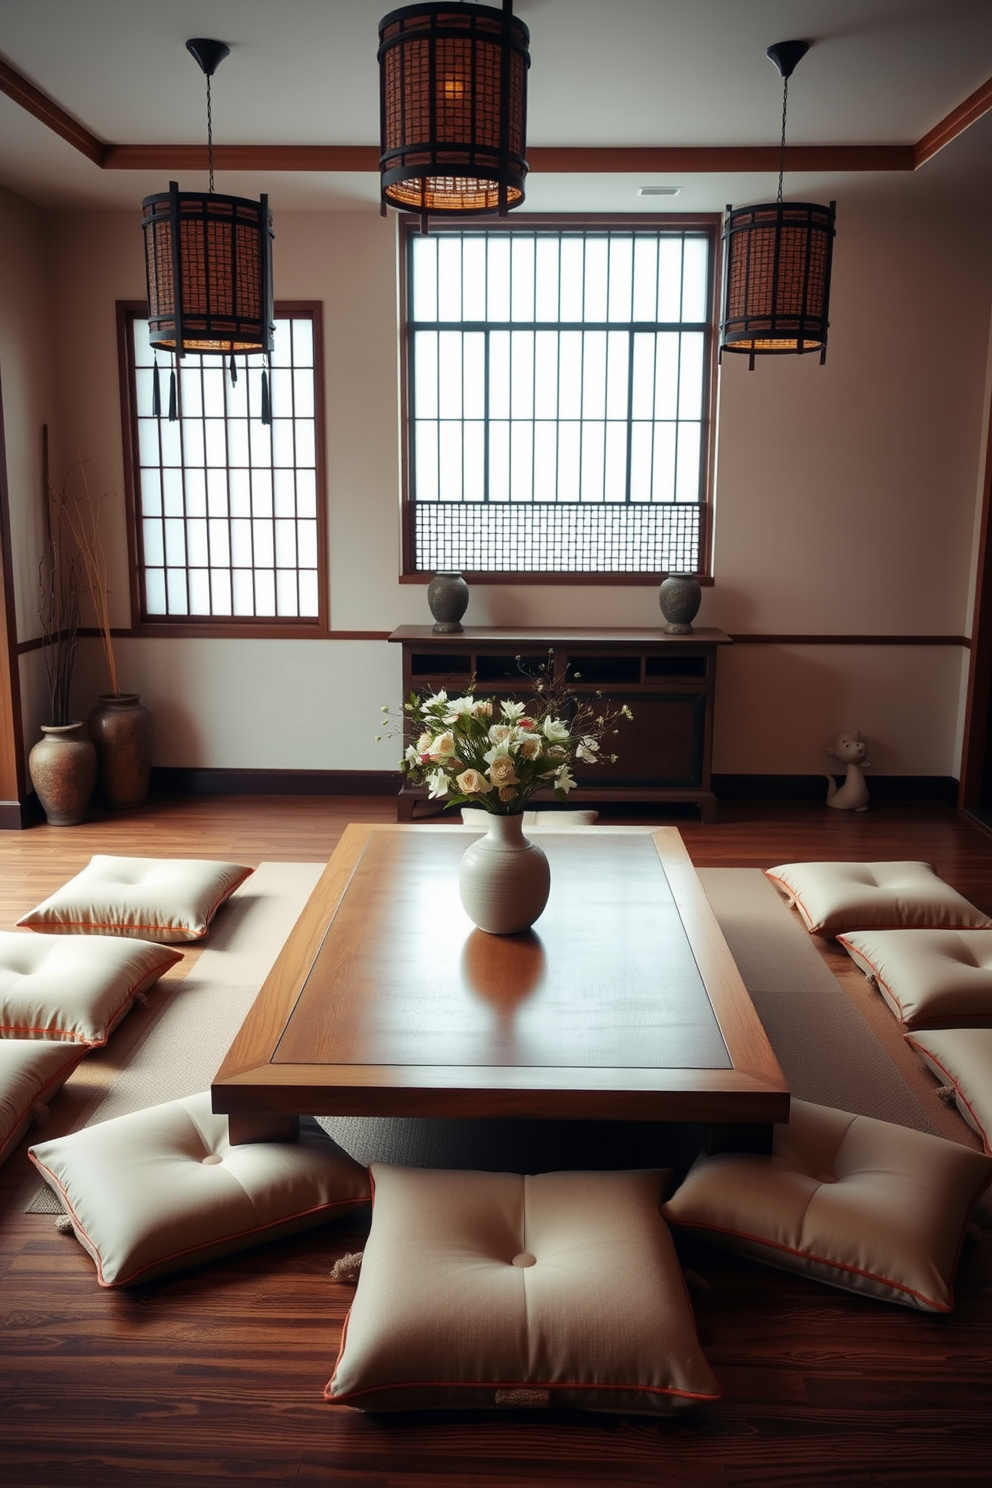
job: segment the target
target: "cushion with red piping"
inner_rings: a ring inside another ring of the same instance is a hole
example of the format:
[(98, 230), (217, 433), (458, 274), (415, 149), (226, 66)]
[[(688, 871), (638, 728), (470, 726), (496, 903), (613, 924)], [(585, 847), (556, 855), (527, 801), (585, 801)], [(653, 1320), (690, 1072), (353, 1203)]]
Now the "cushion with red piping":
[(775, 1126), (773, 1152), (768, 1156), (727, 1153), (701, 1156), (662, 1212), (671, 1223), (700, 1233), (713, 1243), (840, 1288), (930, 1312), (949, 1312), (953, 1306), (953, 1278), (971, 1209), (992, 1179), (992, 1160), (969, 1147), (886, 1122), (793, 1099), (789, 1124)]
[(342, 1347), (325, 1398), (370, 1411), (469, 1408), (569, 1408), (664, 1415), (719, 1396), (719, 1386), (702, 1354), (670, 1234), (657, 1209), (664, 1175), (660, 1171), (562, 1172), (533, 1175), (410, 1168), (374, 1163), (373, 1219)]
[(992, 1026), (992, 930), (908, 929), (854, 932), (836, 938), (875, 987), (904, 1028)]
[(913, 928), (986, 928), (991, 919), (935, 874), (931, 864), (909, 861), (878, 862), (809, 862), (785, 864), (764, 870), (767, 877), (794, 904), (808, 932), (832, 936), (860, 929)]
[(42, 1114), (44, 1105), (68, 1078), (88, 1050), (86, 1045), (57, 1040), (1, 1039), (0, 1044), (0, 1163), (6, 1160), (32, 1122)]
[(235, 889), (254, 871), (251, 867), (227, 862), (193, 859), (156, 859), (94, 855), (87, 867), (17, 922), (18, 926), (50, 934), (99, 934), (131, 937), (162, 943), (199, 940), (206, 936), (213, 916)]
[(138, 998), (172, 966), (182, 959), (182, 953), (159, 944), (103, 935), (48, 938), (0, 930), (0, 1038), (74, 1040), (89, 1046), (101, 1046)]
[(367, 1171), (318, 1130), (302, 1135), (300, 1142), (230, 1144), (227, 1117), (213, 1114), (209, 1091), (121, 1116), (32, 1147), (28, 1155), (50, 1187), (62, 1198), (77, 1238), (96, 1263), (99, 1284), (108, 1287), (135, 1283), (334, 1220), (368, 1201), (370, 1189)]
[(918, 1030), (906, 1035), (906, 1039), (940, 1081), (953, 1088), (956, 1106), (962, 1117), (981, 1136), (986, 1153), (992, 1153), (992, 1034), (992, 1028), (953, 1028), (937, 1030)]

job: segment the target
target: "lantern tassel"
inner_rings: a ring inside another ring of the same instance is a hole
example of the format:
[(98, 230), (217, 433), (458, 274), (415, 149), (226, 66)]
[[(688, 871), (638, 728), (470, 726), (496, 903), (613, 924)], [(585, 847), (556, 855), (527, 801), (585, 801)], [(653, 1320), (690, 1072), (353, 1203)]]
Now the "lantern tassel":
[(159, 372), (159, 368), (156, 353), (154, 360), (152, 398), (152, 415), (157, 418), (161, 418), (161, 394)]
[(234, 354), (231, 353), (229, 365), (231, 382), (232, 386), (235, 386), (237, 382), (237, 369)]
[(177, 388), (175, 367), (173, 368), (170, 375), (169, 411), (168, 416), (170, 421), (177, 421)]
[(261, 422), (265, 425), (271, 425), (271, 404), (269, 382), (267, 371), (264, 367), (261, 374)]

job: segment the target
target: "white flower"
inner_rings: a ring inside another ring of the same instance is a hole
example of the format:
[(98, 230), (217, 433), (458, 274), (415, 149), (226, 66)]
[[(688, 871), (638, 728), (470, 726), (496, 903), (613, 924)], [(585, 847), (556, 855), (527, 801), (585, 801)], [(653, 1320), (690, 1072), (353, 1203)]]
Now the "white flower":
[(471, 711), (473, 718), (489, 718), (492, 716), (493, 706), (491, 700), (487, 699), (480, 699), (473, 702)]
[(445, 796), (448, 791), (448, 780), (444, 770), (438, 769), (426, 778), (429, 789), (429, 798), (433, 799)]
[(408, 745), (404, 753), (404, 759), (411, 765), (416, 765), (421, 763), (421, 756), (422, 752), (419, 748), (419, 746), (412, 745)]
[(560, 767), (556, 773), (555, 778), (555, 788), (565, 792), (567, 792), (576, 786), (577, 782), (571, 773), (569, 766), (566, 764)]
[(445, 710), (448, 705), (447, 693), (443, 690), (425, 699), (424, 699), (421, 706), (424, 713), (436, 712)]
[(453, 734), (448, 731), (437, 736), (432, 743), (428, 752), (434, 760), (440, 760), (454, 755), (456, 748)]
[(473, 699), (468, 695), (451, 701), (445, 713), (443, 721), (448, 724), (456, 724), (464, 718), (466, 719), (472, 715)]
[(520, 744), (520, 753), (523, 758), (529, 759), (533, 759), (540, 755), (543, 746), (541, 738), (535, 734), (529, 734), (524, 736)]
[[(488, 737), (495, 746), (505, 747), (516, 737), (516, 731), (512, 726), (505, 724), (495, 724), (488, 730)], [(490, 756), (486, 755), (487, 761)]]
[(506, 701), (502, 701), (500, 706), (503, 717), (509, 721), (514, 722), (522, 716), (526, 711), (524, 703), (520, 702)]
[(580, 741), (576, 748), (576, 758), (591, 763), (595, 763), (599, 749), (599, 743), (592, 738), (587, 736)]
[(561, 719), (549, 717), (544, 720), (544, 735), (551, 743), (562, 743), (570, 738), (568, 725)]

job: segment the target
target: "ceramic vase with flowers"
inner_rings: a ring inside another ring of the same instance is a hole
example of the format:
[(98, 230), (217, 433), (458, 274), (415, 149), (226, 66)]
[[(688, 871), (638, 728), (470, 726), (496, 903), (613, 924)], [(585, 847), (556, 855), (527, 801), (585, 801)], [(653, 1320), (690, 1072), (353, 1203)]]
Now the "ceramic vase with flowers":
[(452, 700), (444, 691), (411, 698), (406, 707), (407, 725), (413, 737), (401, 763), (401, 770), (416, 783), (427, 784), (430, 799), (445, 798), (445, 804), (481, 806), (487, 830), (464, 851), (459, 869), (459, 890), (464, 910), (477, 927), (491, 934), (513, 934), (530, 928), (544, 911), (550, 894), (550, 864), (542, 849), (523, 834), (523, 810), (537, 791), (549, 791), (561, 802), (577, 784), (572, 767), (615, 760), (618, 756), (602, 752), (602, 743), (620, 717), (631, 717), (629, 708), (605, 708), (598, 695), (570, 699), (537, 680), (530, 702), (476, 695), (473, 688)]

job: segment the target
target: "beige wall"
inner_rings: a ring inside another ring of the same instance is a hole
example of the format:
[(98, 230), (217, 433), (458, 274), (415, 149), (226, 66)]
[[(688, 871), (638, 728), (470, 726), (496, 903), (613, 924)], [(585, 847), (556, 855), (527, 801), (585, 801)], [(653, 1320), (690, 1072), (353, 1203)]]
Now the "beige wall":
[[(750, 374), (743, 359), (726, 358), (721, 377), (714, 587), (705, 589), (700, 622), (747, 634), (963, 634), (967, 632), (992, 282), (984, 214), (955, 206), (920, 174), (902, 182), (871, 180), (839, 202), (830, 354), (823, 369), (812, 359), (766, 359)], [(398, 584), (399, 404), (395, 222), (360, 212), (276, 215), (275, 274), (278, 296), (325, 302), (331, 621), (334, 629), (380, 630), (429, 619), (424, 588)], [(372, 744), (382, 702), (399, 703), (399, 657), (387, 643), (203, 641), (121, 643), (121, 684), (140, 691), (157, 716), (156, 764), (227, 767), (360, 769), (393, 767), (396, 746)], [(825, 767), (824, 745), (841, 729), (862, 728), (877, 771), (887, 773), (958, 774), (965, 652), (956, 647), (738, 646), (721, 656), (714, 765), (721, 772), (812, 772)], [(128, 624), (114, 302), (144, 295), (138, 214), (63, 214), (46, 220), (24, 207), (17, 226), (25, 262), (47, 226), (52, 296), (61, 331), (56, 361), (61, 409), (55, 459), (63, 464), (81, 450), (97, 490), (111, 492), (109, 534), (116, 624)], [(467, 618), (470, 623), (656, 625), (660, 620), (654, 587), (475, 586)], [(85, 643), (77, 680), (82, 706), (107, 685), (95, 643)], [(20, 514), (16, 542), (29, 558), (30, 523)], [(3, 356), (9, 440), (11, 374), (4, 331)], [(29, 503), (27, 471), (19, 473), (14, 504)], [(37, 394), (20, 416), (37, 424), (42, 403)], [(44, 363), (25, 372), (32, 386), (44, 379)], [(11, 293), (0, 283), (0, 328)]]

